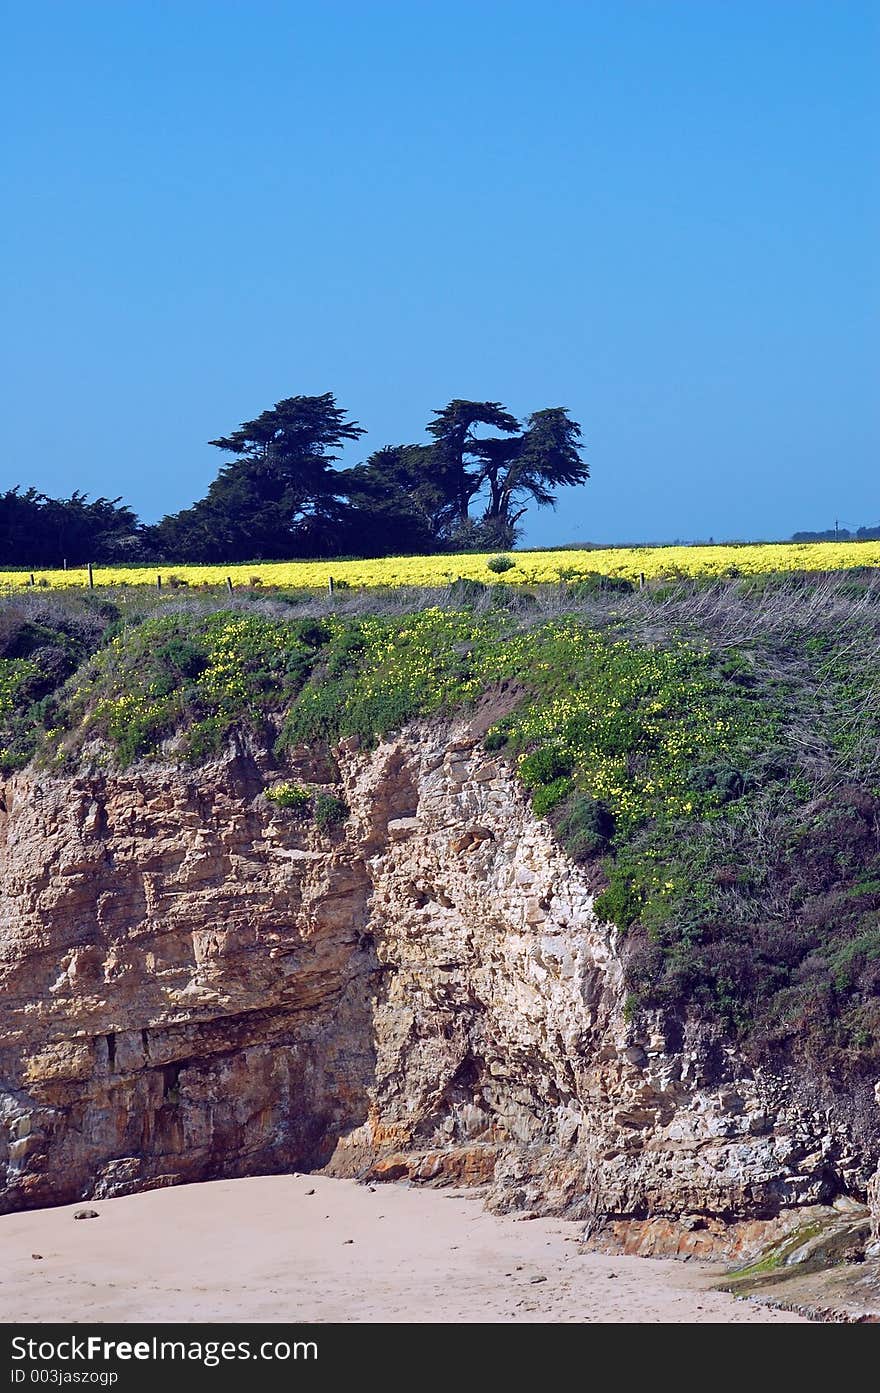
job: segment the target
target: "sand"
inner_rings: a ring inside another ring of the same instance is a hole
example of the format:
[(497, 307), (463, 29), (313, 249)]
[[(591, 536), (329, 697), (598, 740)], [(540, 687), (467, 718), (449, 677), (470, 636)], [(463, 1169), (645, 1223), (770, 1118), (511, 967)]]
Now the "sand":
[[(716, 1265), (579, 1252), (580, 1224), (558, 1220), (524, 1220), (489, 1214), (474, 1194), (389, 1185), (371, 1188), (349, 1181), (304, 1175), (262, 1177), (188, 1185), (122, 1198), (0, 1217), (0, 1322), (78, 1321), (382, 1322), (793, 1323), (803, 1318), (709, 1290), (723, 1271)], [(97, 1210), (100, 1217), (75, 1222), (74, 1212), (85, 1207)]]

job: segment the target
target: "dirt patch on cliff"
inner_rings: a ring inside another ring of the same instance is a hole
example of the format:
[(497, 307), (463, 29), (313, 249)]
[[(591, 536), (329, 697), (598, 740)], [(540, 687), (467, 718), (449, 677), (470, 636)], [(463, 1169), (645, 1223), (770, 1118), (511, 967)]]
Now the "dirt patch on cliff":
[(468, 724), (468, 733), (475, 741), (483, 738), (491, 727), (510, 714), (527, 693), (523, 684), (513, 681), (500, 684), (485, 694), (479, 701)]

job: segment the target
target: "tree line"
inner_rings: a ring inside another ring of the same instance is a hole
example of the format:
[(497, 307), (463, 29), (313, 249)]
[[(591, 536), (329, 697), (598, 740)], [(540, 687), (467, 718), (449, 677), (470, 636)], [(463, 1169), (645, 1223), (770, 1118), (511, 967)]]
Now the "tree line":
[(797, 542), (841, 541), (874, 540), (880, 539), (880, 523), (869, 526), (862, 526), (852, 529), (840, 526), (816, 531), (800, 531), (793, 534), (791, 540)]
[(338, 468), (344, 443), (358, 440), (366, 431), (327, 394), (288, 397), (228, 434), (209, 442), (228, 456), (202, 500), (147, 526), (119, 498), (90, 500), (80, 491), (65, 499), (52, 499), (33, 488), (12, 487), (0, 495), (0, 565), (46, 568), (68, 564), (170, 561), (207, 563), (510, 548), (520, 535), (522, 517), (529, 505), (554, 506), (559, 487), (584, 484), (590, 474), (581, 447), (581, 428), (563, 407), (544, 408), (519, 421), (498, 402), (455, 399), (434, 414), (426, 426), (427, 442), (383, 447), (352, 468)]

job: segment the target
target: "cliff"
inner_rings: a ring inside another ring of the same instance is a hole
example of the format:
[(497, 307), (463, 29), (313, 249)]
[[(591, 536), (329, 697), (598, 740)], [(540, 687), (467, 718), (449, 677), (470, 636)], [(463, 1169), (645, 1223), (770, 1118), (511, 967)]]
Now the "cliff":
[[(488, 1183), (491, 1204), (581, 1216), (642, 1250), (733, 1251), (758, 1244), (768, 1225), (847, 1196), (861, 1201), (876, 1165), (880, 1118), (869, 1080), (840, 1092), (809, 1074), (751, 1063), (713, 1028), (686, 1015), (641, 1011), (630, 1021), (618, 931), (596, 918), (591, 872), (567, 858), (506, 764), (483, 747), (483, 735), (498, 713), (479, 709), (468, 721), (416, 721), (367, 750), (353, 737), (331, 748), (295, 751), (283, 770), (262, 745), (236, 736), (222, 756), (198, 768), (165, 762), (55, 776), (24, 769), (3, 790), (0, 1059), (0, 1173), (5, 1211), (212, 1177), (323, 1167), (334, 1173)], [(265, 790), (285, 776), (341, 796), (351, 813), (344, 825), (327, 831), (267, 798)]]

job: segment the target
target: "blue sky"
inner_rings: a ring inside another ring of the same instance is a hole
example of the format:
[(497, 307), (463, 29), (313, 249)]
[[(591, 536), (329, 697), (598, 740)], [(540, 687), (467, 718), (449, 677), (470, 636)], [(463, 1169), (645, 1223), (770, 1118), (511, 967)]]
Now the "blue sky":
[(327, 0), (326, 4), (255, 0), (17, 1), (4, 16), (2, 289), (6, 329), (1, 376), (6, 449), (1, 486), (32, 483), (51, 493), (121, 494), (149, 521), (202, 495), (223, 457), (205, 443), (286, 395), (329, 391), (370, 431), (347, 462), (383, 444), (420, 439), (431, 411), (455, 396), (498, 399), (516, 413), (562, 404), (582, 423), (594, 477), (551, 512), (529, 513), (528, 543), (786, 536), (798, 528), (878, 521), (878, 82), (880, 7), (872, 0), (469, 0)]

